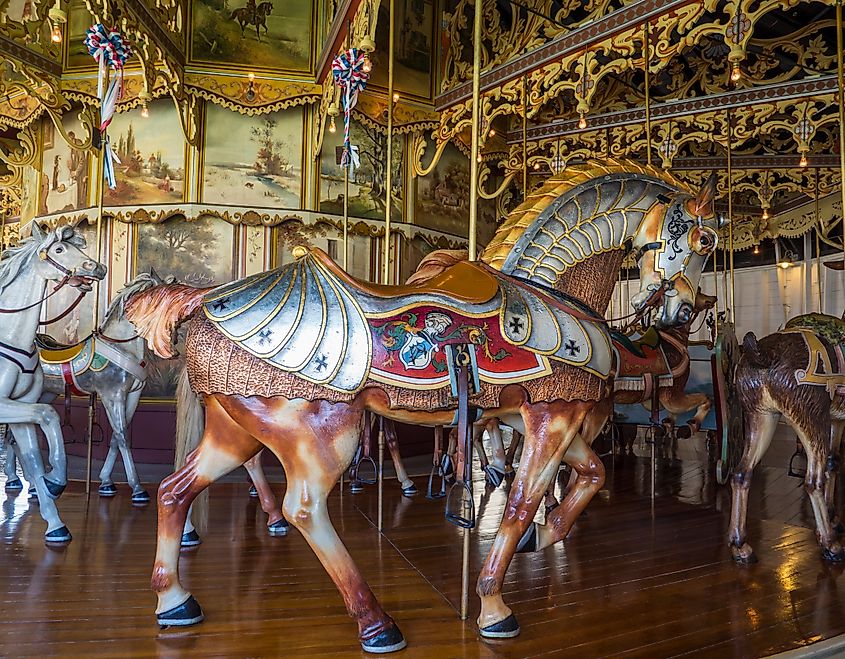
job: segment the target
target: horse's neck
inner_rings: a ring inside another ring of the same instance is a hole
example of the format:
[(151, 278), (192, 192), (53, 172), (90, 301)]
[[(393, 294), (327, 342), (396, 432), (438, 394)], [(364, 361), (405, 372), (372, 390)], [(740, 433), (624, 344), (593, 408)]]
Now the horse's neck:
[(625, 253), (623, 249), (618, 249), (597, 254), (567, 269), (560, 277), (556, 283), (555, 288), (580, 300), (599, 314), (604, 314), (610, 301)]
[(0, 309), (6, 310), (23, 308), (34, 304), (32, 308), (14, 314), (2, 314), (0, 325), (0, 341), (13, 346), (28, 350), (33, 346), (39, 322), (42, 304), (36, 304), (39, 300), (43, 299), (46, 288), (46, 281), (31, 271), (20, 275), (0, 293)]
[(116, 339), (132, 339), (120, 344), (120, 349), (131, 354), (141, 360), (144, 354), (144, 339), (138, 336), (138, 333), (134, 325), (123, 316), (111, 319), (101, 327), (102, 334), (109, 338)]

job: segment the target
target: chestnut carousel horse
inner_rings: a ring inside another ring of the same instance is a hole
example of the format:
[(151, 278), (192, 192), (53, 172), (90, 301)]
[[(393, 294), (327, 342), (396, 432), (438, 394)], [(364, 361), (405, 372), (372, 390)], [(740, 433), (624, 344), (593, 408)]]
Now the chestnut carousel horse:
[[(79, 299), (90, 290), (93, 281), (103, 279), (107, 269), (82, 252), (86, 245), (84, 238), (72, 227), (65, 226), (43, 233), (36, 223), (32, 223), (32, 235), (17, 246), (6, 249), (0, 261), (0, 313), (6, 318), (0, 325), (0, 424), (8, 424), (12, 445), (27, 479), (34, 484), (40, 505), (40, 513), (47, 524), (46, 543), (70, 543), (71, 534), (59, 516), (55, 501), (65, 489), (67, 481), (67, 462), (58, 412), (50, 405), (38, 402), (42, 395), (44, 379), (35, 342), (42, 304), (66, 284), (79, 290)], [(47, 439), (51, 471), (46, 473), (36, 431), (38, 425)], [(46, 292), (50, 282), (56, 283)]]
[(759, 340), (750, 331), (744, 338), (742, 355), (736, 368), (735, 381), (744, 420), (744, 441), (742, 457), (731, 479), (732, 511), (728, 540), (734, 560), (742, 565), (757, 562), (753, 550), (747, 540), (746, 514), (752, 472), (768, 448), (776, 429), (779, 418), (783, 416), (795, 430), (807, 456), (807, 467), (804, 484), (813, 509), (817, 536), (824, 559), (833, 562), (845, 562), (845, 550), (837, 538), (834, 526), (836, 519), (833, 497), (833, 487), (841, 440), (841, 423), (845, 418), (845, 320), (821, 314), (809, 314), (791, 319), (784, 328)]
[[(280, 459), (287, 477), (283, 514), (302, 533), (341, 592), (365, 651), (381, 653), (402, 649), (406, 641), (391, 617), (384, 611), (341, 542), (328, 516), (326, 498), (356, 452), (365, 411), (419, 425), (459, 425), (463, 443), (469, 439), (475, 409), (499, 418), (525, 435), (525, 447), (497, 535), (476, 583), (482, 606), (477, 623), (484, 638), (517, 636), (520, 627), (501, 595), (505, 572), (564, 454), (570, 451), (580, 476), (575, 489), (589, 488), (598, 459), (577, 435), (588, 412), (604, 396), (611, 367), (611, 344), (603, 316), (625, 252), (634, 250), (644, 277), (634, 307), (652, 309), (661, 327), (688, 322), (704, 262), (716, 243), (713, 177), (695, 197), (665, 173), (635, 163), (575, 166), (542, 184), (501, 226), (479, 262), (461, 261), (419, 286), (381, 286), (355, 281), (320, 250), (305, 250), (295, 263), (214, 289), (170, 284), (139, 294), (129, 303), (128, 316), (158, 355), (171, 356), (170, 337), (176, 326), (189, 318), (185, 356), (191, 387), (205, 397), (206, 423), (203, 438), (182, 469), (163, 481), (159, 490), (158, 545), (151, 586), (158, 596), (157, 619), (161, 626), (198, 624), (204, 616), (198, 603), (177, 577), (180, 539), (190, 503), (206, 487), (268, 446)], [(582, 510), (563, 503), (547, 520), (562, 540)], [(465, 449), (456, 487), (469, 488), (471, 457)], [(401, 319), (408, 325), (405, 334), (386, 333), (384, 327)], [(473, 526), (470, 515), (460, 524)]]
[[(44, 375), (44, 392), (40, 402), (50, 403), (60, 394), (88, 395), (96, 392), (103, 404), (112, 429), (109, 451), (99, 474), (100, 484), (98, 491), (102, 497), (116, 496), (117, 489), (112, 479), (112, 472), (119, 452), (122, 458), (128, 483), (132, 490), (131, 501), (136, 504), (146, 503), (151, 499), (141, 484), (137, 474), (126, 434), (139, 401), (147, 378), (145, 366), (145, 342), (137, 334), (134, 327), (124, 316), (125, 304), (132, 295), (163, 283), (155, 272), (140, 274), (117, 294), (107, 309), (102, 325), (96, 332), (76, 344), (67, 346), (58, 344), (49, 336), (40, 335), (36, 337), (41, 365)], [(8, 446), (6, 459), (7, 489), (19, 489), (23, 486), (15, 474), (14, 454)]]

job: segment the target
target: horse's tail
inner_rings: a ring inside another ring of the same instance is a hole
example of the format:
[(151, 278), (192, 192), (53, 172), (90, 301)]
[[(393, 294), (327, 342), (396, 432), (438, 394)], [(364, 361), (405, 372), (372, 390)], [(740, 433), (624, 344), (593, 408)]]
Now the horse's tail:
[[(185, 465), (189, 454), (196, 449), (203, 434), (204, 428), (204, 416), (199, 396), (192, 390), (188, 376), (187, 369), (183, 367), (179, 378), (177, 390), (176, 427), (175, 466), (177, 470)], [(192, 522), (200, 534), (206, 533), (208, 519), (208, 488), (197, 496), (192, 505)]]
[(236, 9), (231, 13), (230, 20), (237, 20), (239, 15), (239, 9)]
[(196, 311), (205, 295), (212, 288), (196, 288), (186, 285), (174, 284), (163, 284), (133, 295), (126, 305), (126, 317), (133, 323), (139, 335), (143, 337), (152, 351), (162, 358), (171, 358), (176, 356), (174, 334), (179, 325)]
[(760, 351), (757, 339), (753, 332), (748, 332), (743, 339), (743, 355), (751, 367), (758, 369), (766, 369), (770, 367), (770, 363)]

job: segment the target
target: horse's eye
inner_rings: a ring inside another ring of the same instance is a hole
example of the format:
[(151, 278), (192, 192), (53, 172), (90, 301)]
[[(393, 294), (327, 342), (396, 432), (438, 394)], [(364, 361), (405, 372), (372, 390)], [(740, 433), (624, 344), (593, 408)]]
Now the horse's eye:
[(56, 254), (60, 254), (64, 252), (65, 250), (65, 248), (61, 245), (60, 245), (55, 248), (55, 252)]

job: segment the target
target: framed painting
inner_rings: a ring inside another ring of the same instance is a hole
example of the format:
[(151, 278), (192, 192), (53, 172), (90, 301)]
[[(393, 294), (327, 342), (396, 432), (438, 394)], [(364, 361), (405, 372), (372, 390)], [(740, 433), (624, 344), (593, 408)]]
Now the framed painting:
[(66, 31), (65, 59), (67, 68), (75, 69), (84, 68), (96, 68), (97, 64), (88, 52), (84, 42), (87, 30), (94, 24), (95, 20), (93, 16), (88, 10), (85, 0), (70, 0), (68, 7), (68, 21)]
[[(330, 225), (319, 222), (314, 225), (306, 226), (297, 221), (289, 221), (273, 228), (273, 268), (294, 262), (292, 251), (296, 245), (306, 245), (320, 248), (339, 265), (343, 266), (343, 240), (342, 231)], [(346, 271), (354, 277), (364, 281), (372, 281), (371, 262), (371, 248), (372, 240), (369, 236), (359, 235), (349, 232), (348, 239), (347, 266)]]
[(208, 203), (277, 208), (301, 208), (302, 178), (304, 115), (302, 107), (254, 117), (244, 116), (210, 103), (207, 110), (204, 154), (202, 200)]
[(120, 161), (115, 167), (117, 187), (113, 190), (105, 188), (104, 203), (111, 206), (172, 203), (182, 201), (184, 197), (185, 159), (185, 143), (176, 109), (169, 100), (161, 99), (149, 104), (149, 118), (142, 117), (140, 108), (115, 115), (108, 129), (110, 141)]
[[(449, 143), (444, 150), (435, 168), (426, 177), (416, 177), (415, 223), (428, 228), (463, 237), (467, 237), (469, 214), (468, 202), (469, 196), (469, 160), (456, 148)], [(434, 153), (434, 147), (430, 145), (426, 153)]]
[[(387, 142), (386, 135), (375, 128), (353, 119), (350, 125), (350, 140), (359, 149), (360, 165), (354, 171), (349, 182), (349, 216), (383, 220), (385, 216)], [(319, 194), (321, 212), (343, 215), (344, 168), (339, 165), (337, 155), (343, 143), (343, 128), (341, 123), (335, 133), (326, 133), (320, 158), (320, 173)], [(405, 195), (404, 166), (405, 135), (394, 135), (392, 148), (393, 154), (391, 220), (402, 221)]]
[[(43, 215), (88, 207), (89, 160), (88, 152), (71, 148), (63, 138), (55, 136), (55, 126), (46, 118), (43, 122), (44, 132), (44, 143), (40, 176), (39, 214)], [(80, 120), (73, 112), (63, 116), (63, 126), (71, 138), (82, 138), (83, 128)]]
[[(218, 218), (206, 217), (190, 222), (182, 218), (175, 218), (159, 224), (142, 224), (137, 226), (135, 242), (134, 275), (154, 268), (161, 277), (173, 276), (179, 281), (195, 286), (211, 286), (231, 281), (235, 275), (236, 231), (234, 226)], [(144, 398), (165, 399), (174, 399), (179, 374), (185, 362), (182, 356), (167, 361), (148, 352), (148, 380)], [(184, 346), (180, 345), (180, 356), (184, 351)]]
[(301, 72), (310, 71), (312, 59), (312, 27), (318, 3), (307, 0), (197, 0), (191, 4), (191, 60), (229, 66), (243, 70), (245, 66), (255, 69), (277, 69)]

